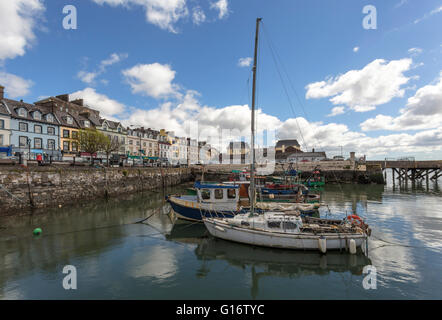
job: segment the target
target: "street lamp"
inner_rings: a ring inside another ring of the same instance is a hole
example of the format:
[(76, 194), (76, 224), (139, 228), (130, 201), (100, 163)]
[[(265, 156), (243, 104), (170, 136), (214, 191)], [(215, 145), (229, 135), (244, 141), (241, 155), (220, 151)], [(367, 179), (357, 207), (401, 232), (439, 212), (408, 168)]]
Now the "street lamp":
[(27, 138), (28, 148), (29, 152), (28, 150), (28, 160), (30, 160), (31, 146), (31, 140), (28, 136)]

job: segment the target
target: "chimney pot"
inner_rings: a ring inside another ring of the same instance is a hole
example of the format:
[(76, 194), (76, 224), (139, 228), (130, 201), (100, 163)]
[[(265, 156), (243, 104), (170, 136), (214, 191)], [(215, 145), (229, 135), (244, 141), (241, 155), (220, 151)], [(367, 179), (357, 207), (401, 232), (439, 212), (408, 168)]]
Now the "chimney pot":
[(4, 90), (5, 88), (4, 87), (0, 85), (0, 99), (3, 99), (4, 97)]

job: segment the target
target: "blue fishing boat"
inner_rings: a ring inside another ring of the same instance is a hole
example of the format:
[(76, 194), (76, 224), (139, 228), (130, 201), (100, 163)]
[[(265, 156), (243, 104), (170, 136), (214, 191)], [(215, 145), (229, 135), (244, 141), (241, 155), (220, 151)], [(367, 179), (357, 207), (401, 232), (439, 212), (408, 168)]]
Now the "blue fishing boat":
[(202, 216), (209, 217), (219, 216), (220, 217), (232, 217), (243, 210), (240, 205), (241, 203), (239, 197), (239, 185), (227, 185), (216, 183), (206, 183), (196, 182), (194, 186), (197, 194), (196, 195), (171, 195), (166, 198), (170, 205), (179, 218), (192, 221), (202, 221)]

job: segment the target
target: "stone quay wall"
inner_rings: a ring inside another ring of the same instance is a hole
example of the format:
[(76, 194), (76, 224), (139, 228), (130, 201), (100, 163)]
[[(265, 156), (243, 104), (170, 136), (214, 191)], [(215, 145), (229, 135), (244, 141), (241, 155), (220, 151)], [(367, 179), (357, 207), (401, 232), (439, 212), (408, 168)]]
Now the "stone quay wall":
[(119, 195), (138, 192), (146, 190), (159, 190), (195, 179), (190, 168), (74, 168), (36, 167), (23, 168), (15, 167), (0, 168), (0, 216), (15, 214), (28, 214), (32, 209), (63, 206), (67, 204), (82, 202), (99, 198), (114, 197)]

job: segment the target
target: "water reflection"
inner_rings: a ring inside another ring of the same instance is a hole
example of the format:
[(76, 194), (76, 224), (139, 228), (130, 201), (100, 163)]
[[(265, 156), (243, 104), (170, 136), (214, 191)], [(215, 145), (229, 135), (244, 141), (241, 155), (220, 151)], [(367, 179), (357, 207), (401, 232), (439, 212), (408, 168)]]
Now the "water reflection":
[(371, 260), (362, 254), (354, 255), (336, 252), (329, 252), (325, 255), (315, 252), (304, 252), (289, 250), (255, 247), (214, 238), (208, 235), (203, 224), (185, 223), (179, 221), (174, 225), (170, 234), (165, 237), (169, 240), (196, 244), (195, 254), (198, 260), (202, 262), (201, 267), (196, 270), (197, 278), (205, 278), (210, 272), (208, 261), (225, 261), (230, 265), (243, 270), (250, 269), (251, 285), (251, 295), (254, 299), (258, 296), (260, 279), (267, 277), (292, 278), (314, 275), (327, 275), (332, 272), (339, 273), (349, 273), (360, 276), (362, 275), (363, 267), (371, 264)]
[[(40, 212), (30, 216), (0, 218), (0, 299), (56, 298), (65, 299), (142, 298), (189, 298), (193, 299), (226, 297), (283, 299), (288, 298), (442, 298), (442, 209), (440, 205), (441, 195), (436, 184), (430, 185), (430, 192), (417, 186), (403, 191), (388, 185), (327, 185), (321, 192), (324, 205), (320, 210), (321, 216), (340, 218), (355, 211), (367, 220), (373, 231), (369, 244), (369, 256), (332, 252), (322, 255), (315, 252), (300, 252), (247, 246), (209, 237), (203, 224), (190, 223), (175, 219), (161, 193), (138, 194), (108, 201), (99, 201)], [(62, 266), (74, 263), (79, 269), (81, 291), (68, 293), (61, 288)], [(378, 289), (373, 291), (364, 290), (361, 285), (364, 265), (374, 265), (378, 272)], [(43, 236), (36, 238), (31, 235), (35, 226), (43, 228)], [(176, 193), (187, 188), (183, 186), (167, 192)], [(143, 224), (133, 223), (150, 216)]]

